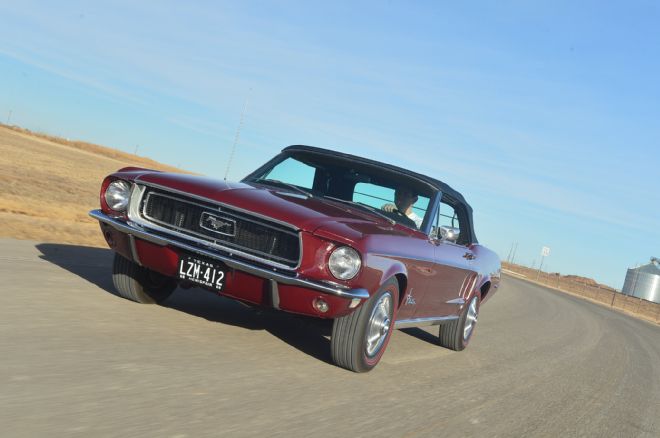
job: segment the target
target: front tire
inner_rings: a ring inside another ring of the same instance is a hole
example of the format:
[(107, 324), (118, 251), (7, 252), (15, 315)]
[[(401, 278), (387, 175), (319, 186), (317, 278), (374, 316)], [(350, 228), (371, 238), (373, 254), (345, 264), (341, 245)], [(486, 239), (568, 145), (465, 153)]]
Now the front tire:
[(468, 304), (463, 310), (460, 317), (448, 324), (440, 325), (439, 332), (439, 337), (438, 341), (441, 346), (457, 351), (461, 351), (466, 348), (474, 332), (477, 321), (480, 304), (480, 300), (479, 296), (475, 294), (470, 300)]
[(133, 262), (116, 253), (115, 253), (113, 265), (113, 273), (112, 277), (114, 286), (118, 294), (122, 297), (143, 304), (156, 304), (161, 302), (168, 298), (176, 288), (176, 281), (159, 273), (140, 266)]
[(371, 370), (377, 365), (385, 351), (393, 330), (399, 293), (398, 282), (394, 279), (390, 279), (382, 285), (380, 289), (359, 308), (352, 313), (334, 320), (331, 341), (331, 347), (333, 362), (339, 366), (355, 372), (365, 372)]

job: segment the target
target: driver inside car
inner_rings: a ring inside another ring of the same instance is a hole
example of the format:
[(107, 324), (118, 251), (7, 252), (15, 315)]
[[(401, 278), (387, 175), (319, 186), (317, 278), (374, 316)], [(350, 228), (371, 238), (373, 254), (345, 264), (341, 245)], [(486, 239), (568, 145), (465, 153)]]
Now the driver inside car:
[(418, 230), (422, 226), (422, 219), (413, 212), (413, 204), (418, 201), (418, 196), (409, 189), (404, 187), (398, 187), (395, 191), (394, 203), (390, 203), (384, 204), (381, 208), (383, 211), (391, 213), (397, 213), (406, 217), (414, 222)]

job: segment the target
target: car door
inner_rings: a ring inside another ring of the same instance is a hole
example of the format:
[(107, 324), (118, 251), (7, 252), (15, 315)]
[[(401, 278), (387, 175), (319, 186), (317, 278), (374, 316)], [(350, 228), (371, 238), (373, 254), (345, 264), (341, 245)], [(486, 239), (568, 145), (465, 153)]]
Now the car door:
[(422, 301), (416, 311), (415, 318), (457, 315), (463, 300), (463, 294), (475, 277), (474, 264), (474, 254), (467, 246), (457, 243), (449, 236), (442, 236), (440, 227), (451, 228), (460, 232), (461, 226), (453, 207), (441, 202), (434, 215), (431, 234), (429, 238), (430, 242), (434, 244), (434, 270), (433, 283), (427, 287)]
[(415, 318), (419, 308), (423, 306), (424, 298), (430, 288), (436, 283), (437, 269), (437, 265), (435, 261), (435, 244), (422, 237), (400, 239), (399, 244), (391, 248), (393, 254), (401, 254), (400, 261), (406, 265), (408, 277), (408, 286), (397, 314), (397, 320), (405, 320)]

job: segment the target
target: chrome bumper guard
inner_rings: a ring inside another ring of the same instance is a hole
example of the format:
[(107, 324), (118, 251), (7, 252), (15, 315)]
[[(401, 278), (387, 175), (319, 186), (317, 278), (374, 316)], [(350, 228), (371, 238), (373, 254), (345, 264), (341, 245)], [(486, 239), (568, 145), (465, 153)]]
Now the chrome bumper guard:
[(343, 288), (308, 279), (301, 278), (297, 276), (290, 276), (271, 270), (259, 267), (218, 253), (181, 242), (153, 232), (133, 223), (122, 221), (107, 215), (100, 210), (93, 210), (89, 212), (89, 216), (101, 222), (111, 226), (117, 230), (160, 246), (171, 246), (193, 252), (222, 262), (231, 268), (280, 283), (313, 289), (325, 293), (348, 299), (369, 299), (368, 290), (361, 288), (353, 289)]

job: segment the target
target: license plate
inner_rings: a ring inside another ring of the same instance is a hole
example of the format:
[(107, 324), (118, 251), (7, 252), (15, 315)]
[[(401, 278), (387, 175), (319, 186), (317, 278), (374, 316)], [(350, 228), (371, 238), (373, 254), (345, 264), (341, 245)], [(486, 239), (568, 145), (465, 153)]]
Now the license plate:
[(225, 285), (226, 269), (224, 266), (193, 255), (182, 255), (179, 261), (178, 277), (196, 284), (219, 291), (221, 291)]

